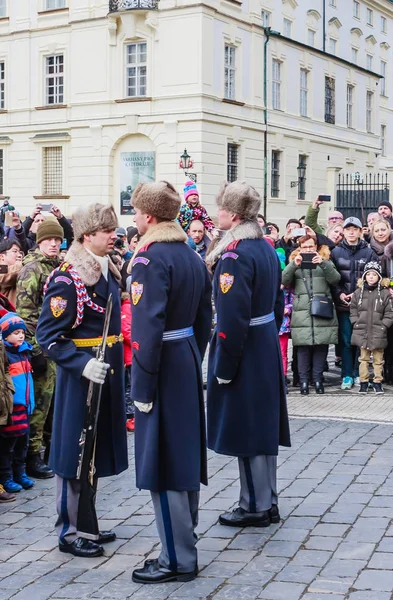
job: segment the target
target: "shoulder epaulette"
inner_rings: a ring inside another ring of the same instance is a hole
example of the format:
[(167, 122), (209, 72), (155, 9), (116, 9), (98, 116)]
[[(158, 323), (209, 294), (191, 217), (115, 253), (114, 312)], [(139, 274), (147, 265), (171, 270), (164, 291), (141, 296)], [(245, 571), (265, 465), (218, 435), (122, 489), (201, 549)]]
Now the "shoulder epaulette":
[(149, 249), (149, 247), (155, 242), (150, 242), (140, 248), (138, 251), (138, 253), (145, 252)]
[(237, 247), (241, 241), (240, 239), (236, 240), (235, 240), (229, 244), (226, 248), (226, 250), (233, 250), (237, 249)]
[(106, 309), (94, 303), (88, 294), (85, 286), (80, 276), (70, 263), (63, 263), (50, 274), (47, 279), (44, 288), (44, 295), (47, 293), (48, 287), (55, 274), (61, 272), (67, 272), (71, 277), (75, 287), (77, 299), (77, 314), (75, 322), (72, 327), (72, 330), (82, 323), (84, 314), (84, 306), (86, 305), (93, 310), (101, 314), (105, 313)]

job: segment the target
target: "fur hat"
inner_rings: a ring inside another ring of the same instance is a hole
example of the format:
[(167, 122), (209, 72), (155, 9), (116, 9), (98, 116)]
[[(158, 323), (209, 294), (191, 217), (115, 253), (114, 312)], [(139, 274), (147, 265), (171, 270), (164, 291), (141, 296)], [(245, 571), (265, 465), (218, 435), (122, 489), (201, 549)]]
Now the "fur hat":
[(72, 223), (75, 240), (82, 241), (84, 233), (87, 235), (96, 233), (97, 231), (114, 230), (118, 227), (118, 220), (115, 211), (111, 205), (105, 205), (98, 203), (92, 203), (80, 207), (76, 209), (72, 216)]
[(157, 219), (171, 221), (177, 218), (181, 203), (181, 198), (173, 186), (169, 183), (165, 181), (146, 183), (139, 183), (132, 196), (132, 203), (134, 207), (139, 209), (143, 213), (153, 216)]
[(237, 215), (243, 220), (252, 220), (256, 219), (260, 208), (261, 198), (257, 190), (245, 181), (238, 181), (240, 180), (231, 183), (225, 182), (221, 187), (216, 200), (218, 207), (226, 210)]
[(20, 329), (26, 332), (26, 325), (24, 321), (17, 313), (13, 312), (9, 312), (0, 319), (0, 328), (3, 339), (6, 339), (9, 335), (15, 331)]
[(39, 224), (37, 230), (36, 239), (36, 243), (39, 244), (43, 241), (48, 239), (55, 238), (64, 239), (64, 233), (63, 229), (56, 219), (47, 218), (47, 219)]

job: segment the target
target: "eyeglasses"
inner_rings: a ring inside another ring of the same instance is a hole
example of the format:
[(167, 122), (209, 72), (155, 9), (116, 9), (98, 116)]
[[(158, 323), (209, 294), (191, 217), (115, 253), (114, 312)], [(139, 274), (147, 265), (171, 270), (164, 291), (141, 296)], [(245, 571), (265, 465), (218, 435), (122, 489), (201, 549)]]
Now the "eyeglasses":
[(329, 221), (338, 221), (343, 219), (340, 217), (329, 217)]

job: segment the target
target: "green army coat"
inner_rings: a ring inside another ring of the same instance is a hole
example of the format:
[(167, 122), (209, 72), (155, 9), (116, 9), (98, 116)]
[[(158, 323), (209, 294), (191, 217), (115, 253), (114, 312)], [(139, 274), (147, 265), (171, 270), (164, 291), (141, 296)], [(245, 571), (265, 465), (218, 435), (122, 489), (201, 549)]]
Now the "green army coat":
[(47, 278), (53, 270), (59, 266), (60, 262), (58, 258), (48, 258), (37, 248), (28, 253), (23, 260), (23, 266), (18, 276), (16, 290), (16, 310), (18, 314), (26, 323), (26, 341), (33, 345), (32, 355), (35, 356), (42, 353), (35, 336), (37, 325), (43, 302), (43, 291)]
[(338, 344), (338, 322), (335, 307), (333, 319), (325, 319), (311, 316), (311, 302), (303, 279), (305, 276), (311, 295), (332, 297), (330, 286), (338, 284), (341, 278), (333, 264), (329, 259), (330, 252), (327, 246), (322, 246), (319, 250), (319, 254), (323, 259), (322, 263), (315, 269), (302, 269), (295, 264), (294, 259), (300, 251), (300, 249), (295, 250), (290, 257), (290, 262), (281, 275), (283, 286), (292, 287), (295, 295), (292, 312), (291, 323), (291, 335), (294, 346), (307, 346), (333, 344)]

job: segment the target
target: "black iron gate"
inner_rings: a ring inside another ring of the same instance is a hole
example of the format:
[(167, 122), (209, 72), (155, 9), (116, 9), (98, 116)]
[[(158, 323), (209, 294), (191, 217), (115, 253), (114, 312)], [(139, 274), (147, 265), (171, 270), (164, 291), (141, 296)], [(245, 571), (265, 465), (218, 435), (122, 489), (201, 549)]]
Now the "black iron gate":
[(339, 174), (339, 179), (337, 187), (336, 202), (336, 209), (344, 214), (344, 218), (355, 215), (366, 225), (367, 215), (371, 212), (377, 212), (377, 208), (380, 202), (387, 200), (389, 201), (389, 192), (388, 173), (379, 174), (368, 173), (363, 176), (359, 173), (350, 174)]

